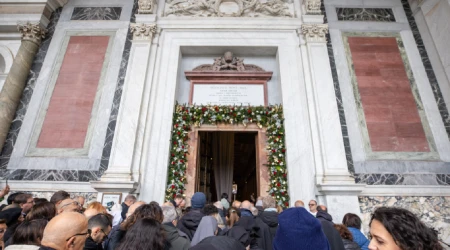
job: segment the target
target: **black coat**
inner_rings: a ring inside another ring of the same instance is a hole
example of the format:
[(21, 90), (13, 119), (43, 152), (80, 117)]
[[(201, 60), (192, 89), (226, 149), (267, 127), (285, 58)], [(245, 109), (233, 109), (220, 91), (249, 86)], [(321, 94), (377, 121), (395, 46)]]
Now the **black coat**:
[(268, 225), (272, 239), (274, 238), (278, 227), (278, 213), (274, 211), (263, 211), (265, 212), (261, 213), (260, 217), (264, 223)]
[(178, 232), (177, 228), (171, 223), (164, 223), (166, 224), (162, 224), (162, 226), (165, 232), (166, 236), (166, 240), (168, 243), (168, 247), (167, 245), (166, 249), (171, 250), (188, 250), (190, 246), (190, 241), (186, 238), (181, 237)]
[(323, 232), (327, 238), (329, 243), (332, 250), (345, 250), (343, 242), (339, 233), (334, 227), (334, 223), (332, 221), (332, 216), (329, 214), (323, 211), (318, 211), (316, 215), (316, 217), (321, 223)]
[(189, 249), (196, 250), (245, 250), (245, 247), (238, 241), (230, 237), (224, 236), (211, 236), (204, 239), (195, 246)]
[(270, 227), (258, 216), (256, 217), (255, 218), (255, 223), (258, 228), (259, 228), (258, 233), (257, 244), (260, 249), (267, 250), (272, 250), (273, 248), (273, 237), (271, 234)]
[(124, 220), (126, 219), (126, 215), (128, 211), (129, 207), (130, 206), (128, 206), (123, 202), (121, 203), (122, 209), (121, 216), (123, 221)]
[(177, 228), (179, 229), (186, 234), (189, 238), (191, 241), (199, 225), (201, 220), (204, 216), (204, 215), (201, 210), (202, 209), (191, 209), (187, 214), (183, 216), (177, 224)]
[(250, 249), (264, 249), (259, 246), (259, 244), (260, 238), (263, 237), (259, 234), (261, 234), (260, 229), (256, 222), (255, 218), (252, 216), (243, 216), (239, 219), (240, 220), (233, 225), (236, 226), (240, 226), (242, 227), (249, 233), (250, 237)]
[(361, 249), (357, 243), (349, 240), (347, 239), (342, 239), (343, 241), (343, 245), (344, 243), (345, 250), (361, 250)]
[(85, 245), (83, 250), (103, 250), (102, 244), (98, 244), (90, 237), (89, 236), (86, 240)]
[(121, 241), (124, 237), (126, 233), (127, 232), (120, 229), (120, 225), (115, 225), (117, 226), (114, 226), (108, 236), (107, 240), (105, 241), (103, 246), (105, 250), (115, 250), (119, 245)]

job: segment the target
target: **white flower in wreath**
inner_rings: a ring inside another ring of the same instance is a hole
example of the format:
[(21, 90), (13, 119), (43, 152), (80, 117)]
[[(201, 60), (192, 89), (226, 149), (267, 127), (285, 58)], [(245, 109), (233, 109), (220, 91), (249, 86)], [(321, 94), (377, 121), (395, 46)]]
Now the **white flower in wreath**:
[(276, 199), (280, 199), (280, 196), (277, 195), (276, 197), (278, 198)]
[(176, 151), (179, 152), (181, 151), (181, 148), (177, 148)]
[(237, 115), (240, 115), (242, 113), (238, 112)]
[(282, 166), (285, 164), (282, 162), (279, 164)]
[(261, 120), (261, 116), (259, 115), (256, 116), (256, 117), (259, 122)]
[(283, 157), (283, 155), (281, 154), (279, 154), (279, 157)]

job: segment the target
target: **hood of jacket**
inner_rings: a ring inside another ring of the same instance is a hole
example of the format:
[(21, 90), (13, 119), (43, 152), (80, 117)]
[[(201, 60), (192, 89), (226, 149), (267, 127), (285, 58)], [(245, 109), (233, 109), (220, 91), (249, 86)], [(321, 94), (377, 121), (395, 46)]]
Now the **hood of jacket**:
[(184, 226), (189, 229), (194, 229), (194, 231), (195, 231), (200, 223), (200, 222), (204, 216), (200, 209), (194, 209), (182, 217), (181, 223), (183, 223), (183, 227)]
[(170, 242), (171, 242), (179, 237), (181, 237), (180, 236), (177, 229), (173, 224), (169, 222), (170, 223), (166, 223), (162, 224), (162, 226), (166, 233), (166, 240)]
[(263, 221), (266, 224), (270, 227), (277, 227), (278, 225), (278, 214), (277, 212), (269, 211), (265, 211), (261, 213), (260, 217)]
[(322, 211), (318, 211), (316, 215), (316, 218), (321, 219), (322, 219), (332, 222), (332, 216), (326, 212)]

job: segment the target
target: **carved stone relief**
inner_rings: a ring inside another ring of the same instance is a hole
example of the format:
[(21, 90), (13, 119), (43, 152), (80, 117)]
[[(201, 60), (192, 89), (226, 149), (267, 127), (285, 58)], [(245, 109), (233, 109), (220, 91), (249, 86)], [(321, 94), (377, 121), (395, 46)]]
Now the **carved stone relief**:
[(156, 5), (155, 0), (138, 0), (138, 14), (151, 14), (156, 9)]
[(19, 23), (18, 25), (18, 29), (19, 31), (22, 35), (22, 40), (25, 41), (30, 41), (35, 43), (39, 45), (44, 37), (45, 37), (46, 31), (45, 29), (41, 28), (40, 24), (38, 23), (31, 23), (27, 22), (29, 23)]
[(320, 15), (322, 14), (321, 7), (321, 1), (319, 0), (305, 0), (304, 2), (305, 14), (308, 15)]
[(152, 40), (153, 36), (156, 32), (156, 25), (154, 24), (137, 23), (135, 24), (131, 24), (130, 26), (131, 31), (133, 34), (133, 40)]
[(166, 0), (165, 16), (181, 16), (204, 17), (266, 17), (270, 16), (275, 17), (293, 17), (293, 4), (291, 0)]
[(328, 25), (326, 24), (303, 24), (301, 28), (301, 32), (304, 36), (307, 42), (326, 42), (326, 35), (328, 32)]
[(228, 51), (229, 52), (225, 52), (223, 57), (219, 57), (215, 58), (213, 64), (204, 64), (197, 67), (192, 70), (195, 71), (228, 71), (249, 72), (264, 72), (265, 70), (258, 66), (251, 64), (243, 64), (244, 59), (234, 56), (232, 52)]

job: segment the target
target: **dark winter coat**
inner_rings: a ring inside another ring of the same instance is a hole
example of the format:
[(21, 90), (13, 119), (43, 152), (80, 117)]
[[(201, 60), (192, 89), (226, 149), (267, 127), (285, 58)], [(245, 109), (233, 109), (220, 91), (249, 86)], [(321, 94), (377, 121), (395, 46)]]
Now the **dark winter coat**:
[(361, 250), (361, 249), (357, 243), (349, 240), (347, 239), (342, 239), (345, 249), (346, 250)]
[(264, 223), (268, 225), (272, 239), (274, 238), (278, 227), (278, 213), (274, 211), (264, 211), (259, 217), (261, 218)]
[(245, 250), (245, 247), (237, 240), (227, 236), (211, 236), (204, 239), (195, 246), (190, 249), (195, 250)]
[(86, 239), (85, 245), (83, 250), (103, 250), (102, 244), (98, 244), (90, 237)]
[(187, 214), (183, 216), (177, 224), (177, 228), (179, 229), (189, 237), (189, 240), (193, 240), (192, 239), (199, 225), (201, 220), (204, 216), (204, 215), (201, 210), (201, 209), (192, 208)]
[(104, 243), (103, 248), (104, 246), (104, 250), (115, 250), (119, 245), (121, 241), (124, 237), (126, 233), (126, 231), (120, 229), (120, 225), (115, 225), (117, 226), (114, 226), (108, 236), (108, 237)]
[(334, 227), (334, 223), (332, 221), (332, 216), (329, 214), (323, 211), (318, 211), (316, 215), (316, 217), (321, 223), (323, 231), (328, 240), (331, 249), (334, 250), (345, 250), (343, 242), (339, 233)]
[(57, 250), (55, 249), (50, 247), (42, 246), (38, 249), (41, 250)]
[(177, 229), (173, 224), (169, 222), (169, 223), (162, 224), (162, 226), (165, 232), (166, 236), (166, 240), (168, 243), (168, 247), (165, 248), (168, 250), (188, 250), (190, 246), (190, 241), (187, 239), (180, 236)]
[(128, 206), (123, 202), (121, 203), (122, 209), (121, 216), (124, 221), (126, 219), (126, 215), (128, 212), (129, 206)]
[(256, 240), (257, 244), (260, 249), (267, 250), (272, 250), (273, 248), (273, 237), (271, 233), (270, 228), (260, 217), (261, 216), (256, 216), (255, 219), (255, 223), (258, 229), (260, 229), (256, 232), (258, 233), (258, 237)]
[(241, 217), (238, 222), (235, 223), (234, 226), (240, 226), (242, 227), (249, 233), (250, 237), (250, 249), (261, 249), (258, 244), (259, 238), (261, 238), (260, 231), (260, 229), (256, 224), (255, 218), (252, 216), (241, 216)]

